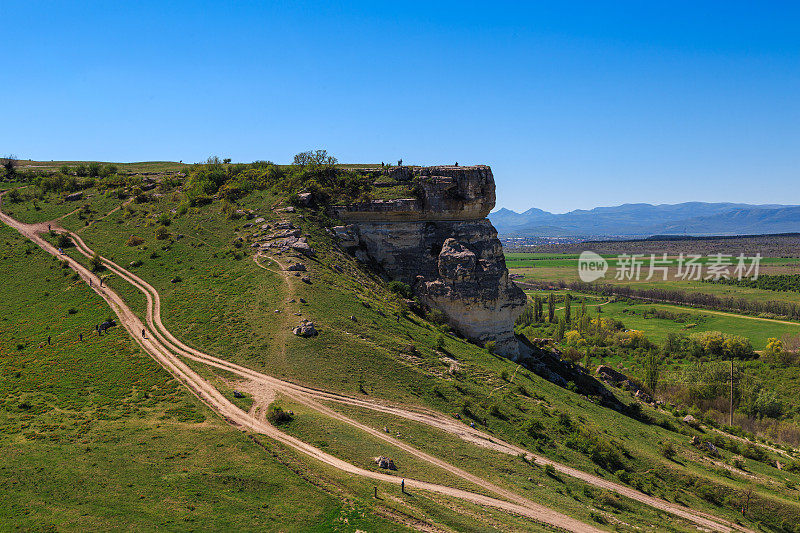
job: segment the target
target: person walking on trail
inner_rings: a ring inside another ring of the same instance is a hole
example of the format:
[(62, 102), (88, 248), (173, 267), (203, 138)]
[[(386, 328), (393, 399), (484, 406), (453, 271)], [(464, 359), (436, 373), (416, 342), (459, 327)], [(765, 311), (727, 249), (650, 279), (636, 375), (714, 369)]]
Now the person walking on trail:
[(52, 225), (48, 224), (48, 232), (52, 231), (51, 230), (51, 226)]
[(404, 493), (405, 493), (404, 484), (404, 479), (402, 479), (401, 482), (401, 492)]
[(99, 278), (100, 282), (100, 287), (103, 287), (103, 278), (101, 278), (103, 277)]
[(50, 345), (51, 343), (51, 336), (48, 336), (47, 344)]
[(142, 337), (145, 338), (146, 338), (146, 331), (144, 328), (142, 331)]

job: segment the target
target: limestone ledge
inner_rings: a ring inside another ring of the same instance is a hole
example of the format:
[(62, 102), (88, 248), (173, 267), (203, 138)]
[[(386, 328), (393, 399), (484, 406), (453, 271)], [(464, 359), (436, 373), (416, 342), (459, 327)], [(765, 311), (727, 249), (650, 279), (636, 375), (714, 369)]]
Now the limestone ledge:
[(393, 170), (390, 176), (399, 182), (416, 180), (418, 197), (375, 201), (335, 206), (331, 207), (331, 214), (335, 217), (348, 222), (365, 221), (398, 221), (449, 220), (477, 220), (485, 218), (495, 205), (495, 188), (493, 176), (490, 167), (481, 165), (464, 167), (448, 166), (418, 167), (403, 167)]

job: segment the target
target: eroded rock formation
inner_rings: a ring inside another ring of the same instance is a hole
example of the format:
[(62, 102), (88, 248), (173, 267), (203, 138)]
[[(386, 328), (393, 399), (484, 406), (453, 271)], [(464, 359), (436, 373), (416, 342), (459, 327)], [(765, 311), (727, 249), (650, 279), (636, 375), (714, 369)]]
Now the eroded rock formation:
[(524, 293), (509, 279), (500, 243), (495, 229), (486, 217), (495, 204), (495, 187), (491, 169), (486, 166), (469, 167), (432, 167), (396, 169), (394, 178), (400, 181), (415, 181), (416, 198), (377, 201), (334, 207), (333, 214), (348, 224), (334, 228), (342, 246), (389, 278), (407, 283), (425, 304), (443, 311), (450, 325), (468, 338), (481, 344), (495, 341), (497, 353), (513, 358), (519, 356), (519, 344), (513, 333), (513, 323), (524, 307), (526, 300)]

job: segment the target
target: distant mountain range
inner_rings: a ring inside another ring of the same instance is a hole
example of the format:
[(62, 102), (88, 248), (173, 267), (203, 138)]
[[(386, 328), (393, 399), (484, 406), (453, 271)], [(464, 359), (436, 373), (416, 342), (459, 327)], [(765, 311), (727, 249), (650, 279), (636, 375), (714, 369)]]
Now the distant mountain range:
[(555, 214), (535, 208), (520, 213), (503, 208), (488, 216), (502, 237), (644, 237), (654, 235), (737, 235), (800, 232), (800, 205), (759, 205), (727, 203), (686, 202), (688, 203), (654, 205), (641, 203), (607, 207), (599, 207), (589, 210), (576, 210), (562, 214)]

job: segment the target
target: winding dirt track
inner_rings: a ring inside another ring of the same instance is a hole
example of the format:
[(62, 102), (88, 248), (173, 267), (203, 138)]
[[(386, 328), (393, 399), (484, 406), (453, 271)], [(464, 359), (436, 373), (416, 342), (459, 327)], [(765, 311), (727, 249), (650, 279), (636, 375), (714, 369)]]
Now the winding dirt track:
[[(547, 524), (573, 531), (599, 531), (592, 527), (493, 484), (415, 448), (384, 433), (360, 423), (316, 401), (321, 400), (344, 403), (394, 415), (439, 428), (476, 445), (515, 455), (523, 454), (540, 464), (551, 464), (559, 471), (595, 486), (607, 489), (693, 522), (699, 526), (723, 532), (744, 528), (708, 514), (695, 511), (646, 495), (630, 488), (532, 454), (523, 449), (469, 427), (445, 415), (428, 410), (412, 410), (344, 396), (301, 386), (275, 378), (206, 354), (185, 344), (173, 336), (161, 321), (160, 297), (153, 287), (137, 276), (109, 260), (101, 258), (109, 269), (145, 293), (147, 300), (146, 327), (117, 294), (107, 287), (100, 287), (98, 278), (79, 263), (60, 253), (38, 234), (47, 230), (47, 223), (29, 225), (19, 222), (0, 211), (0, 219), (52, 255), (66, 259), (71, 267), (86, 281), (92, 280), (93, 289), (107, 301), (131, 335), (144, 349), (203, 401), (232, 424), (266, 435), (292, 448), (343, 471), (366, 478), (399, 484), (400, 478), (359, 468), (309, 445), (242, 411), (203, 378), (181, 361), (179, 356), (232, 372), (242, 377), (278, 391), (335, 419), (354, 426), (448, 472), (480, 486), (510, 501), (505, 501), (459, 489), (410, 479), (406, 479), (406, 486), (438, 493), (516, 513)], [(82, 254), (90, 257), (93, 253), (77, 234), (54, 228), (70, 235)], [(142, 330), (148, 331), (148, 338), (141, 337)]]
[[(402, 482), (400, 477), (374, 472), (357, 467), (278, 430), (272, 425), (258, 421), (237, 407), (214, 387), (171, 352), (157, 337), (165, 338), (146, 327), (120, 297), (107, 286), (101, 288), (99, 278), (75, 260), (65, 255), (61, 255), (55, 247), (39, 236), (37, 232), (46, 231), (46, 223), (31, 225), (21, 223), (0, 211), (0, 220), (12, 227), (50, 254), (67, 261), (69, 266), (86, 282), (92, 281), (92, 287), (109, 305), (117, 315), (121, 323), (138, 344), (177, 379), (186, 386), (201, 400), (235, 426), (265, 435), (288, 447), (344, 472), (365, 478), (398, 485)], [(598, 529), (498, 487), (499, 494), (513, 501), (507, 501), (455, 488), (412, 479), (405, 479), (405, 488), (422, 490), (460, 499), (476, 504), (493, 507), (529, 518), (535, 521), (570, 531), (596, 533)], [(154, 302), (149, 292), (145, 291), (148, 298), (148, 323), (151, 323)], [(491, 490), (492, 486), (476, 476), (465, 473), (473, 481)], [(77, 235), (69, 233), (84, 253), (88, 250)], [(106, 260), (107, 265), (115, 271), (120, 267)], [(201, 357), (191, 357), (196, 361), (205, 362)], [(124, 276), (127, 281), (134, 281)], [(149, 334), (143, 336), (143, 331)]]

